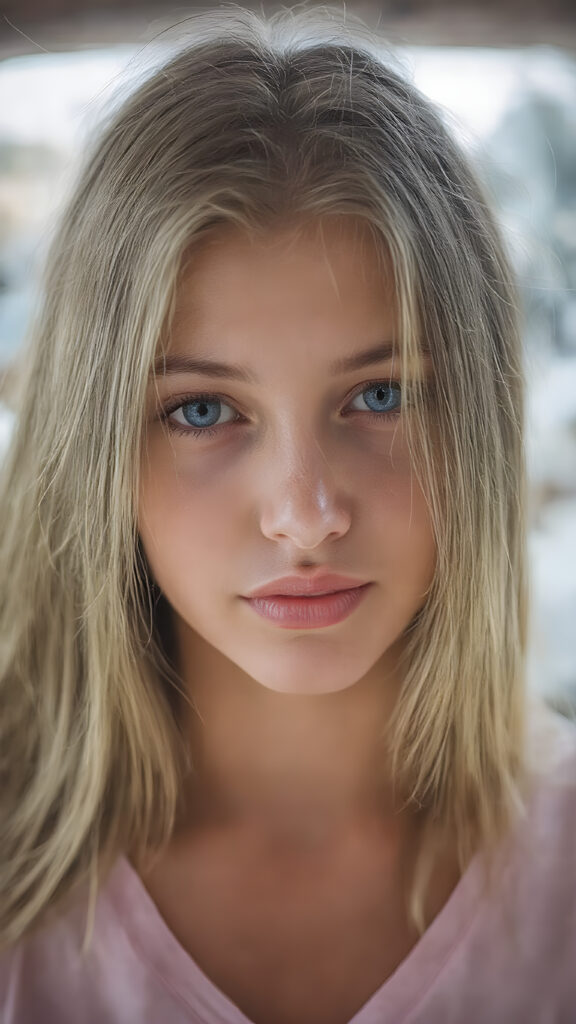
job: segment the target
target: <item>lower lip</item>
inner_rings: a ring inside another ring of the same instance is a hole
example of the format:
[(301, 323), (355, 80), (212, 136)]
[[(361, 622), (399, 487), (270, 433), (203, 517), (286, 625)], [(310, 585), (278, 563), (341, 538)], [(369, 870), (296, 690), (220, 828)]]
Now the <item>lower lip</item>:
[(361, 602), (371, 584), (369, 583), (363, 586), (316, 597), (297, 597), (273, 596), (245, 599), (257, 614), (282, 628), (291, 629), (311, 629), (325, 627), (339, 623), (348, 617)]

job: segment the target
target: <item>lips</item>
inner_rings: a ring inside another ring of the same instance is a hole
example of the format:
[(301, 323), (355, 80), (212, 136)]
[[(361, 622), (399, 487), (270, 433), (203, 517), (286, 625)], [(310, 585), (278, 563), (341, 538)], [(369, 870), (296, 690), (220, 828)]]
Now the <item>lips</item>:
[(368, 584), (337, 590), (322, 596), (313, 594), (294, 596), (276, 594), (245, 599), (248, 606), (260, 617), (268, 621), (272, 626), (284, 629), (311, 630), (337, 625), (347, 619), (361, 603), (373, 584)]
[(251, 599), (261, 597), (278, 596), (309, 597), (349, 590), (364, 586), (368, 581), (338, 574), (324, 573), (309, 577), (294, 575), (280, 578), (254, 590), (247, 596)]

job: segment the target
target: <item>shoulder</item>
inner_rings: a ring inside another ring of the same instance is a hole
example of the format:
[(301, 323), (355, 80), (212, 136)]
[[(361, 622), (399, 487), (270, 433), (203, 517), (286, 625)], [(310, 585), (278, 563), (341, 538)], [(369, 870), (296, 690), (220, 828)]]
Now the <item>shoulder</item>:
[(535, 943), (541, 948), (548, 942), (560, 947), (558, 956), (563, 957), (576, 946), (576, 724), (534, 701), (529, 710), (526, 751), (529, 784), (524, 807), (510, 844), (506, 847), (505, 872), (510, 898), (516, 901), (516, 910), (526, 936), (533, 932)]
[[(116, 924), (106, 887), (98, 898), (93, 925), (92, 942), (89, 954), (85, 956), (83, 946), (89, 920), (88, 885), (81, 885), (76, 896), (12, 947), (0, 955), (0, 1020), (9, 1024), (66, 1024), (73, 1020), (85, 1024), (112, 1019), (106, 1009), (106, 1001), (113, 998), (117, 979), (114, 973), (115, 964), (131, 962), (122, 931)], [(100, 984), (104, 978), (106, 983), (103, 991)], [(104, 974), (104, 966), (113, 968)]]
[(528, 784), (517, 821), (499, 851), (495, 885), (487, 889), (478, 859), (461, 884), (459, 896), (465, 895), (468, 923), (426, 1006), (426, 1021), (435, 1020), (433, 1010), (442, 1010), (443, 1024), (459, 1024), (463, 1018), (469, 1024), (558, 1021), (570, 1021), (576, 1004), (576, 975), (573, 964), (576, 947), (576, 724), (535, 702), (529, 706), (526, 752)]
[[(533, 863), (536, 870), (547, 865), (550, 873), (554, 864), (565, 866), (564, 878), (566, 886), (571, 885), (576, 896), (576, 724), (535, 701), (529, 707), (526, 749), (526, 763), (528, 779), (528, 791), (518, 836), (526, 867)], [(558, 887), (559, 879), (553, 882)]]
[(539, 838), (543, 848), (552, 855), (553, 850), (574, 854), (573, 872), (576, 872), (576, 723), (552, 711), (541, 704), (535, 702), (529, 707), (526, 749), (526, 763), (528, 779), (528, 795), (525, 813), (526, 819), (524, 830), (528, 829), (533, 842)]

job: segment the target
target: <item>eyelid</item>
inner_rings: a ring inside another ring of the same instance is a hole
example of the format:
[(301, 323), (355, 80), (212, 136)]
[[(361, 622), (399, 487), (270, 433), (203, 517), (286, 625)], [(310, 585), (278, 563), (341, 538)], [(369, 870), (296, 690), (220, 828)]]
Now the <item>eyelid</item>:
[[(237, 409), (236, 401), (220, 392), (203, 390), (173, 396), (161, 405), (160, 418), (168, 424), (171, 416), (186, 404), (204, 399), (220, 401), (222, 405), (228, 406), (236, 414), (233, 418), (222, 424), (217, 424), (213, 427), (195, 428), (191, 425), (186, 427), (172, 421), (173, 429), (190, 434), (196, 431), (198, 435), (203, 434), (209, 436), (247, 417)], [(378, 378), (362, 382), (354, 388), (344, 402), (347, 407), (359, 394), (375, 386), (384, 385), (397, 385), (402, 395), (403, 386), (402, 381), (390, 376), (385, 378)], [(385, 419), (386, 413), (371, 413), (377, 418)], [(359, 413), (370, 414), (368, 410), (352, 410)], [(397, 414), (392, 411), (391, 416)]]
[[(165, 400), (158, 400), (163, 414), (169, 414), (181, 406), (193, 401), (204, 399), (217, 399), (233, 407), (237, 406), (237, 400), (219, 391), (210, 391), (205, 389), (196, 391), (187, 391), (177, 395), (173, 395)], [(390, 384), (396, 384), (403, 388), (403, 383), (398, 375), (381, 377), (364, 381), (355, 387), (345, 401), (349, 401), (359, 393), (375, 385)]]
[(228, 404), (232, 406), (236, 404), (235, 400), (219, 392), (215, 391), (200, 390), (196, 391), (186, 392), (178, 395), (174, 395), (167, 399), (160, 402), (162, 412), (166, 413), (170, 413), (182, 406), (195, 401), (216, 399), (220, 401), (224, 404)]

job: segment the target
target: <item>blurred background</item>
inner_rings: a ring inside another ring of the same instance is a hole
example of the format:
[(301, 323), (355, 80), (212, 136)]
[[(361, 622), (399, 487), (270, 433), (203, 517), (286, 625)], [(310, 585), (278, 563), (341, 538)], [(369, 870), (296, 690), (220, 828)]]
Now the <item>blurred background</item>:
[[(494, 200), (521, 285), (528, 398), (527, 451), (531, 487), (530, 546), (532, 585), (529, 685), (565, 714), (576, 713), (576, 7), (572, 0), (469, 0), (393, 0), (387, 3), (346, 3), (346, 8), (386, 35), (409, 76), (436, 104), (473, 159)], [(0, 452), (5, 449), (14, 420), (10, 405), (16, 370), (37, 293), (39, 270), (60, 205), (72, 181), (85, 140), (97, 124), (100, 111), (133, 86), (170, 49), (191, 11), (210, 7), (165, 3), (147, 4), (121, 0), (0, 0)]]

